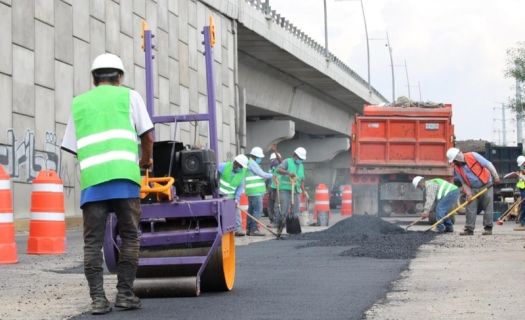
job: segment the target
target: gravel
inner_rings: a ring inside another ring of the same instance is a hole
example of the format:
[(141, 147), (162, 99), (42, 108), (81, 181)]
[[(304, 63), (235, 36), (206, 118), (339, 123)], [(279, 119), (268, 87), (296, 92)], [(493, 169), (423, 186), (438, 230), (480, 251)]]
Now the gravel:
[(368, 257), (382, 259), (410, 259), (415, 257), (418, 247), (427, 242), (435, 238), (435, 234), (431, 232), (429, 233), (413, 231), (408, 231), (394, 224), (387, 222), (380, 218), (372, 216), (362, 215), (364, 216), (355, 216), (341, 221), (324, 231), (296, 235), (287, 238), (293, 240), (309, 240), (306, 244), (299, 247), (334, 246), (351, 246), (351, 248), (342, 252), (341, 256), (351, 256)]

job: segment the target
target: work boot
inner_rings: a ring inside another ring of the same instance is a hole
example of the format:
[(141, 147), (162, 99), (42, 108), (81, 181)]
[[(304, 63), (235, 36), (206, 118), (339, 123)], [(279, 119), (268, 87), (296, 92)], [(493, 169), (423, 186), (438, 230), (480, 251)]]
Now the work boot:
[(485, 228), (485, 229), (482, 233), (482, 235), (492, 235), (492, 228)]
[(458, 234), (461, 236), (470, 236), (474, 234), (474, 232), (472, 230), (466, 229)]
[(117, 308), (124, 310), (140, 309), (142, 306), (140, 299), (136, 296), (134, 294), (128, 295), (122, 293), (118, 293), (116, 297), (115, 306)]
[(519, 226), (513, 229), (515, 231), (525, 231), (525, 225), (520, 225), (522, 226)]
[(260, 230), (255, 230), (250, 232), (249, 231), (248, 236), (264, 236), (266, 235), (260, 232), (258, 231)]
[(454, 231), (453, 227), (451, 226), (446, 226), (445, 230), (443, 231), (446, 233), (453, 233)]
[(106, 297), (97, 297), (93, 299), (91, 307), (91, 313), (94, 315), (100, 315), (108, 313), (112, 310), (111, 306), (109, 302)]
[(241, 230), (237, 230), (234, 235), (237, 237), (245, 236), (245, 233)]

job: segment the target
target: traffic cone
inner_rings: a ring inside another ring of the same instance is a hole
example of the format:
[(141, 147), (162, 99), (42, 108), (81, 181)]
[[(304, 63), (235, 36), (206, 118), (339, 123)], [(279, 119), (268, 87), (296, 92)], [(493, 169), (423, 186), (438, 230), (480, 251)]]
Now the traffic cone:
[(316, 219), (318, 226), (328, 226), (329, 222), (330, 209), (329, 208), (329, 193), (326, 185), (321, 183), (316, 188), (315, 192), (314, 215), (314, 219)]
[(342, 197), (342, 201), (340, 213), (343, 215), (352, 216), (352, 190), (350, 185), (345, 185), (344, 187), (343, 185)]
[(247, 228), (247, 217), (246, 212), (248, 211), (249, 205), (248, 198), (245, 193), (242, 193), (240, 199), (239, 207), (241, 210), (241, 226), (244, 232)]
[(39, 172), (38, 176), (32, 181), (33, 187), (31, 198), (31, 219), (29, 229), (29, 236), (27, 250), (27, 254), (60, 254), (65, 253), (66, 242), (64, 204), (63, 183), (55, 171), (50, 170), (48, 171), (44, 170)]
[(13, 214), (11, 189), (10, 178), (2, 166), (0, 164), (0, 264), (10, 264), (18, 262), (15, 238), (15, 232)]

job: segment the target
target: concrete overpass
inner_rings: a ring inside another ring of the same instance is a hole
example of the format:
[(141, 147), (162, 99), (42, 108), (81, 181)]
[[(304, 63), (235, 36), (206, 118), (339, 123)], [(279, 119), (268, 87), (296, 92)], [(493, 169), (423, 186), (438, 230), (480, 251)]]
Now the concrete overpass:
[[(109, 52), (121, 56), (126, 70), (124, 84), (145, 96), (144, 57), (140, 38), (141, 20), (147, 20), (154, 35), (155, 53), (154, 70), (155, 112), (162, 115), (196, 113), (205, 111), (207, 96), (201, 32), (211, 15), (215, 19), (217, 40), (214, 56), (220, 160), (227, 160), (257, 144), (267, 149), (275, 141), (284, 155), (289, 155), (294, 148), (300, 145), (308, 149), (307, 169), (314, 169), (307, 179), (312, 185), (321, 182), (330, 183), (338, 169), (348, 167), (349, 130), (353, 115), (361, 110), (364, 103), (379, 103), (387, 101), (346, 65), (286, 19), (257, 0), (141, 0), (127, 1), (105, 0), (81, 1), (64, 0), (48, 1), (24, 1), (0, 0), (0, 24), (4, 35), (0, 40), (0, 88), (3, 93), (0, 97), (0, 163), (12, 177), (15, 218), (28, 222), (31, 182), (42, 169), (57, 170), (65, 183), (66, 217), (80, 217), (79, 204), (80, 193), (78, 167), (73, 157), (59, 149), (68, 118), (72, 98), (92, 88), (90, 72), (91, 61), (100, 53)], [(207, 145), (207, 125), (193, 126), (187, 123), (176, 127), (160, 125), (156, 128), (156, 140), (178, 139), (186, 144)]]

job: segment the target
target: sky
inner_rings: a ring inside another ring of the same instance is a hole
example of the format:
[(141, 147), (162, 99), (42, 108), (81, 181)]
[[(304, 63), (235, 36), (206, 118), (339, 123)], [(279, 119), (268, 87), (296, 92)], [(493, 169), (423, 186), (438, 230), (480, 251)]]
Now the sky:
[[(411, 99), (419, 100), (419, 90), (422, 100), (449, 103), (453, 104), (453, 121), (457, 138), (461, 140), (470, 139), (482, 139), (501, 144), (502, 113), (501, 106), (514, 96), (514, 81), (505, 76), (508, 48), (516, 47), (520, 41), (525, 43), (525, 0), (363, 0), (368, 31), (370, 54), (371, 84), (390, 101), (392, 96), (391, 70), (389, 53), (385, 38), (388, 33), (393, 53), (396, 97), (408, 95), (409, 82)], [(328, 9), (328, 49), (366, 80), (367, 76), (366, 40), (360, 2), (352, 0), (326, 0)], [(271, 7), (320, 43), (324, 45), (323, 0), (270, 0)], [(506, 110), (507, 144), (515, 141), (516, 131), (512, 113)]]

